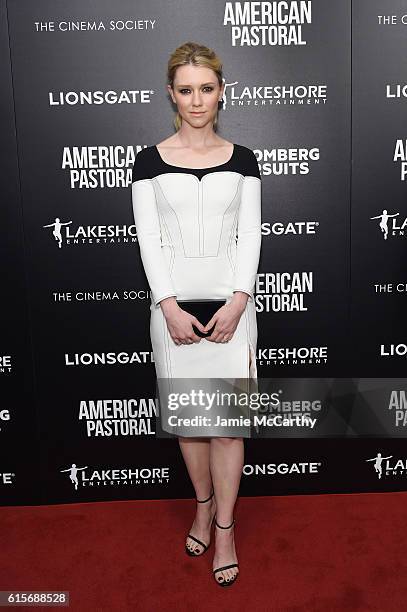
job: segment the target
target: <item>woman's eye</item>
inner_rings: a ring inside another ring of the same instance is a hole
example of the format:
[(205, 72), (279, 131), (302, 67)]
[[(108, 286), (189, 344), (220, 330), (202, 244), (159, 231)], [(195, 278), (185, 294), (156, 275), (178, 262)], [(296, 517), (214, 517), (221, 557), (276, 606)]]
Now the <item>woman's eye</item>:
[[(181, 89), (183, 90), (179, 90), (181, 94), (187, 94), (191, 93), (191, 90), (189, 89)], [(210, 86), (206, 86), (205, 88), (204, 86), (204, 90), (206, 90), (210, 92), (212, 92), (214, 88)]]

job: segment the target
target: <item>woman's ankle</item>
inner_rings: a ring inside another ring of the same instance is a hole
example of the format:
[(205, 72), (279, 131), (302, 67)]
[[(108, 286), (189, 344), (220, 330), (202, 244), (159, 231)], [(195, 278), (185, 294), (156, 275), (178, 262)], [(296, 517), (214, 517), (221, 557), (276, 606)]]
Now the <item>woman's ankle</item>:
[(232, 530), (234, 523), (235, 523), (233, 515), (224, 514), (224, 515), (220, 514), (217, 510), (216, 519), (216, 523), (214, 524), (218, 527), (218, 531), (228, 531)]
[(210, 485), (209, 490), (207, 486), (203, 487), (204, 488), (199, 488), (199, 491), (195, 491), (195, 495), (196, 499), (199, 504), (199, 505), (209, 503), (210, 499), (214, 497), (214, 492), (213, 485)]

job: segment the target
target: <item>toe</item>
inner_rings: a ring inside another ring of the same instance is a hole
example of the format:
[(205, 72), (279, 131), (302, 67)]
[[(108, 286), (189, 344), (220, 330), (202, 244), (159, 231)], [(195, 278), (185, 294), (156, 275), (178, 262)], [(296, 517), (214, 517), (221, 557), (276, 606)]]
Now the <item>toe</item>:
[(194, 551), (195, 544), (189, 537), (187, 540), (187, 544), (186, 544), (189, 551), (193, 553)]

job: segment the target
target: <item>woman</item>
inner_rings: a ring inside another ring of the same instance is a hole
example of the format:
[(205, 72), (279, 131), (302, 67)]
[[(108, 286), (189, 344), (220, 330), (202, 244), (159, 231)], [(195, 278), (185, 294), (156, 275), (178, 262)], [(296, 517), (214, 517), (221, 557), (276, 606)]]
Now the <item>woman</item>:
[[(176, 133), (155, 146), (144, 148), (136, 157), (133, 172), (132, 195), (134, 217), (142, 261), (151, 290), (150, 329), (157, 379), (217, 378), (257, 379), (255, 356), (257, 337), (256, 313), (253, 294), (261, 247), (261, 181), (257, 161), (252, 149), (223, 140), (216, 134), (218, 107), (224, 92), (221, 61), (211, 49), (188, 41), (175, 50), (168, 62), (168, 91), (178, 111), (175, 121)], [(216, 533), (213, 575), (218, 585), (229, 586), (236, 580), (239, 570), (234, 540), (234, 511), (244, 460), (243, 436), (225, 436), (223, 429), (212, 428), (211, 435), (178, 435), (179, 445), (195, 490), (197, 502), (196, 516), (186, 541), (186, 552), (192, 556), (201, 556), (209, 546), (213, 519)], [(225, 300), (208, 321), (202, 321), (182, 306), (182, 301), (189, 300), (189, 304), (202, 300)], [(214, 326), (211, 335), (204, 335)]]

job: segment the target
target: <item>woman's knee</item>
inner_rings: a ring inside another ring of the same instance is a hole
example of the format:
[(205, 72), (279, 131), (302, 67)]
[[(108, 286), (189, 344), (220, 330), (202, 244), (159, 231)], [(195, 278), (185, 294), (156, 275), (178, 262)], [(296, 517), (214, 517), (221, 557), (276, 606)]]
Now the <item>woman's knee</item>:
[(241, 437), (215, 437), (211, 439), (213, 440), (212, 441), (218, 444), (220, 444), (224, 446), (229, 446), (235, 444), (242, 441), (244, 439)]

